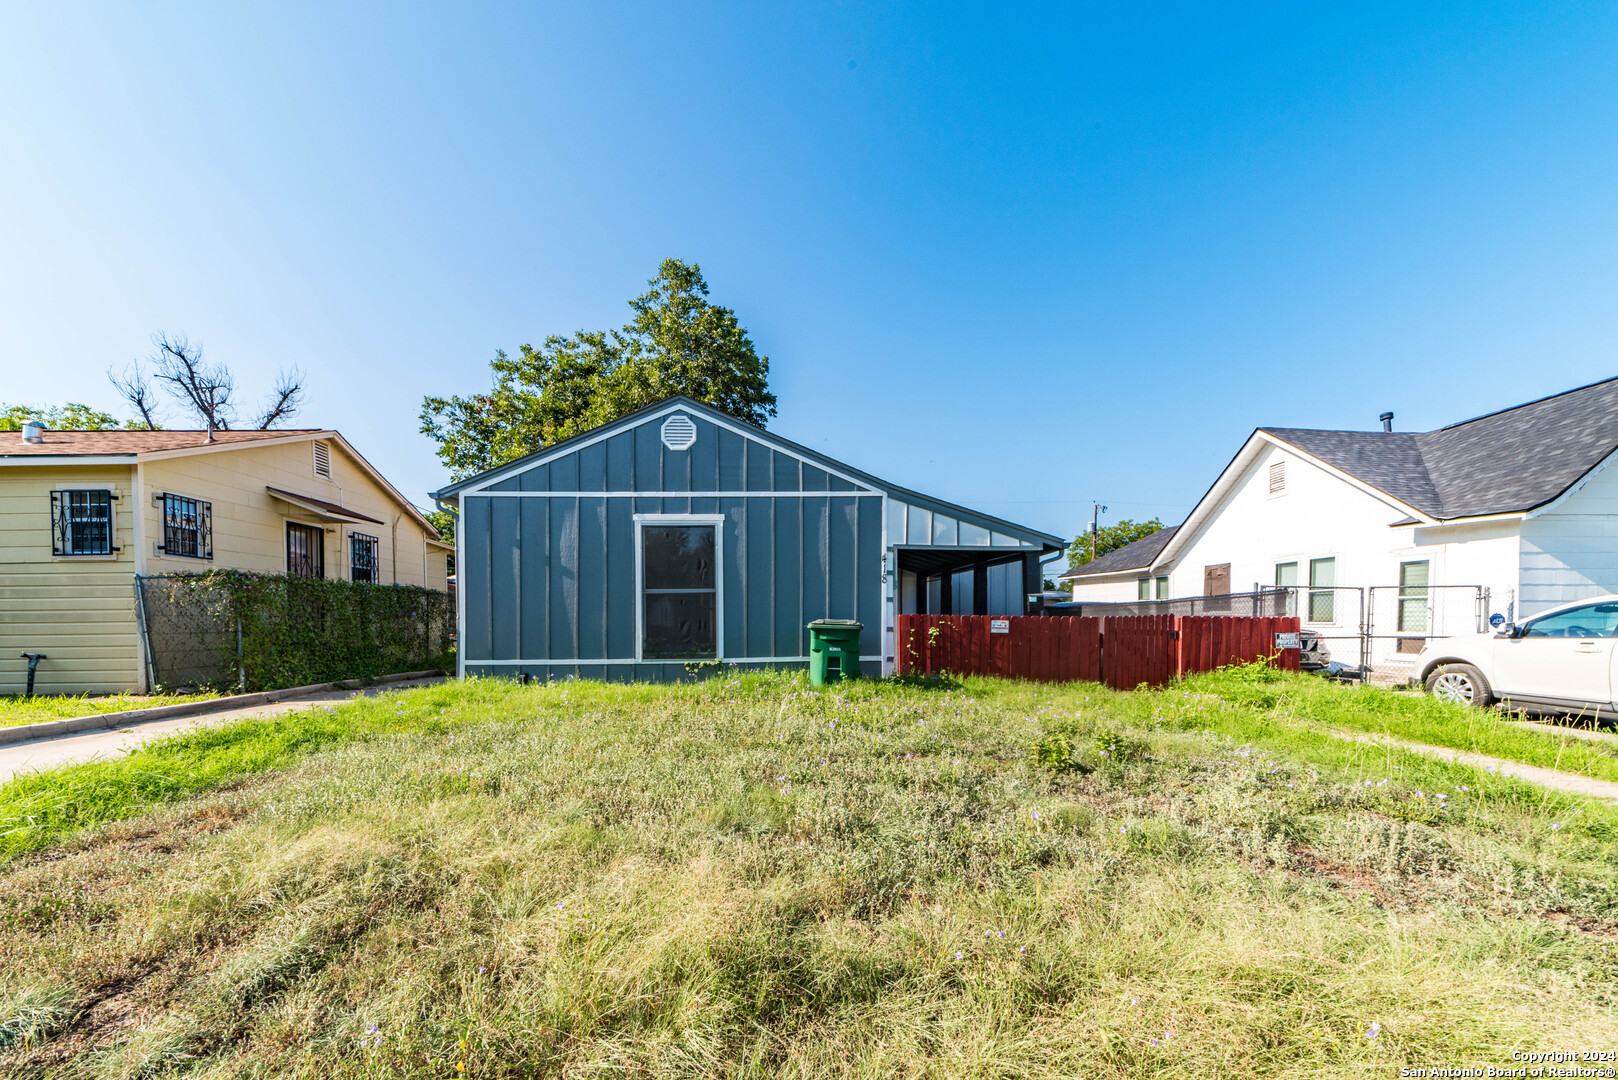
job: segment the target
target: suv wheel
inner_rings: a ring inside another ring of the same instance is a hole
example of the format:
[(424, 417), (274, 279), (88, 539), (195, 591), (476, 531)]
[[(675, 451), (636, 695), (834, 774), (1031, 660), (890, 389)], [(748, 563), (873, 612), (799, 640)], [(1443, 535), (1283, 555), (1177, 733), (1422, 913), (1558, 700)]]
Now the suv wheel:
[(1464, 705), (1485, 706), (1492, 700), (1492, 691), (1485, 677), (1475, 666), (1457, 663), (1440, 665), (1428, 675), (1425, 685), (1427, 692), (1436, 698)]

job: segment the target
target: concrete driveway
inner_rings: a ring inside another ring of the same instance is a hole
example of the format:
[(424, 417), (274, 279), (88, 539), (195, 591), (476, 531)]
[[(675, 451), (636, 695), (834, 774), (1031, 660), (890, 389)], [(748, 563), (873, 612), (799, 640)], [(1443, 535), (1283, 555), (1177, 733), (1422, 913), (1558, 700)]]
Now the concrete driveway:
[(361, 696), (371, 696), (444, 682), (443, 676), (385, 684), (360, 690), (320, 692), (276, 702), (146, 722), (108, 730), (97, 730), (0, 746), (0, 784), (19, 773), (100, 758), (116, 758), (152, 739), (197, 726), (221, 724), (244, 718), (271, 716), (308, 708), (317, 704), (344, 701)]

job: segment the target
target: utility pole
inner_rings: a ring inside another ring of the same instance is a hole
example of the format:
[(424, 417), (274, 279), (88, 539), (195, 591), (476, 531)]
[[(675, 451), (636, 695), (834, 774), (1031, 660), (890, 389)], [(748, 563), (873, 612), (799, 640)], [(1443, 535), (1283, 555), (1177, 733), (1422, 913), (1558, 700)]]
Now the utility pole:
[(1092, 563), (1097, 558), (1098, 526), (1099, 513), (1107, 511), (1107, 507), (1101, 504), (1093, 502), (1091, 559)]

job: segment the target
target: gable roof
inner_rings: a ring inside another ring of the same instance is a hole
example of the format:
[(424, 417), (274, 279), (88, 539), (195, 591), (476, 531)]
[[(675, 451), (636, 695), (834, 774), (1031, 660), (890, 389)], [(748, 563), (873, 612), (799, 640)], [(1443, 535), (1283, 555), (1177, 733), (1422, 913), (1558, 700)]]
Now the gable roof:
[(1401, 433), (1262, 427), (1256, 429), (1210, 487), (1154, 562), (1164, 565), (1177, 557), (1268, 446), (1280, 446), (1309, 458), (1347, 483), (1385, 500), (1400, 516), (1391, 526), (1452, 522), (1506, 514), (1526, 514), (1557, 501), (1618, 451), (1618, 377), (1598, 382), (1425, 432)]
[(1316, 458), (1438, 521), (1528, 511), (1552, 501), (1618, 449), (1618, 381), (1617, 377), (1423, 433), (1356, 432), (1264, 427), (1257, 430)]
[(434, 540), (441, 534), (423, 514), (334, 429), (215, 430), (210, 440), (207, 430), (45, 430), (40, 443), (23, 442), (21, 432), (0, 432), (0, 464), (30, 465), (35, 463), (20, 459), (42, 459), (38, 465), (52, 465), (51, 459), (81, 457), (106, 458), (129, 458), (131, 463), (153, 457), (225, 451), (265, 442), (332, 440)]
[[(714, 407), (682, 395), (674, 396), (518, 459), (456, 482), (430, 494), (436, 501), (455, 500), (461, 493), (484, 487), (512, 474), (517, 473), (674, 410), (692, 411), (707, 420), (811, 462), (829, 472), (910, 503), (942, 511), (1007, 534), (1016, 534), (1056, 551), (1066, 547), (1066, 539), (894, 485), (823, 454), (741, 420)], [(670, 493), (685, 496), (702, 496), (700, 490)]]
[(245, 443), (299, 436), (332, 434), (321, 429), (287, 429), (238, 431), (232, 430), (216, 430), (211, 443), (205, 430), (47, 430), (39, 443), (24, 442), (20, 433), (0, 433), (0, 457), (39, 456), (129, 455), (183, 449), (214, 447), (220, 448)]
[(1170, 525), (1134, 542), (1101, 555), (1094, 560), (1059, 576), (1058, 580), (1075, 580), (1083, 578), (1144, 569), (1150, 567), (1180, 527)]

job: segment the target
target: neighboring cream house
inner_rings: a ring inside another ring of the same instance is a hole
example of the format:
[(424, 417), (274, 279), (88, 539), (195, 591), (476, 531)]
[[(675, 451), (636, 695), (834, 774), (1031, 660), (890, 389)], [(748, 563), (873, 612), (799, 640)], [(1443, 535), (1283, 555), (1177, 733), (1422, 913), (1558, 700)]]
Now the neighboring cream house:
[[(1390, 651), (1413, 653), (1424, 636), (1474, 632), (1480, 618), (1520, 619), (1560, 603), (1618, 590), (1618, 430), (1618, 379), (1612, 379), (1427, 432), (1393, 432), (1389, 413), (1380, 432), (1261, 428), (1253, 433), (1180, 527), (1167, 529), (1062, 576), (1074, 583), (1075, 602), (1218, 595), (1276, 586), (1291, 586), (1310, 597), (1298, 614), (1324, 636), (1353, 636), (1366, 618), (1348, 590), (1376, 589), (1370, 621)], [(1487, 610), (1474, 610), (1465, 587), (1488, 589)], [(1442, 590), (1449, 624), (1437, 599)]]
[(104, 693), (144, 688), (146, 667), (136, 616), (134, 577), (220, 567), (446, 589), (446, 557), (450, 550), (424, 516), (334, 430), (202, 431), (46, 431), (35, 442), (16, 432), (0, 432), (0, 635), (0, 695), (24, 692), (27, 664), (22, 653), (44, 653), (36, 675), (35, 693)]

